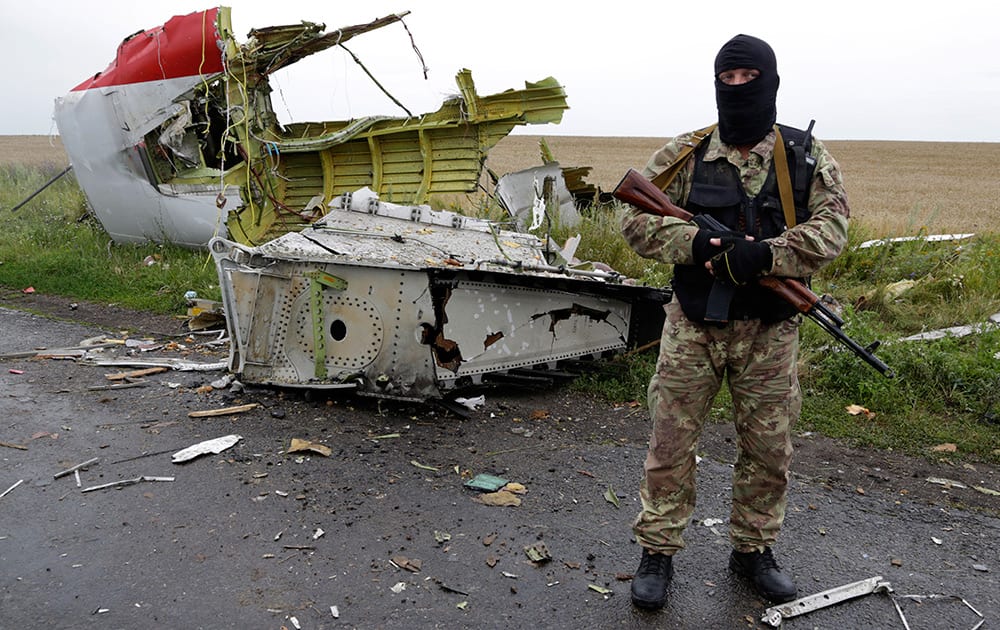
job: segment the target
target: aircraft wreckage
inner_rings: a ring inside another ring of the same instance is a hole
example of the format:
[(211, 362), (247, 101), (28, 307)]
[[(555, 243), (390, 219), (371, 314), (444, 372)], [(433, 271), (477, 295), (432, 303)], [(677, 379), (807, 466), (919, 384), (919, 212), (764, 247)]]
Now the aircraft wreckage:
[(252, 29), (242, 45), (234, 38), (228, 6), (174, 17), (162, 25), (126, 37), (109, 67), (84, 81), (55, 102), (55, 120), (72, 168), (96, 217), (116, 242), (163, 241), (201, 249), (216, 235), (251, 245), (265, 242), (316, 220), (327, 202), (341, 194), (367, 186), (386, 199), (400, 203), (425, 203), (432, 196), (476, 191), (487, 151), (518, 125), (559, 122), (567, 106), (565, 92), (553, 77), (490, 96), (478, 95), (469, 69), (457, 72), (458, 95), (446, 100), (438, 111), (407, 117), (370, 116), (347, 121), (280, 124), (272, 106), (270, 75), (310, 55), (345, 43), (354, 37), (401, 21), (408, 12), (325, 32), (325, 24), (308, 23)]
[(368, 188), (333, 199), (329, 213), (309, 227), (253, 248), (218, 237), (209, 244), (219, 272), (231, 344), (230, 368), (246, 382), (290, 387), (351, 388), (364, 395), (417, 400), (438, 399), (464, 387), (493, 382), (544, 384), (577, 366), (577, 360), (601, 358), (659, 337), (667, 291), (628, 285), (618, 273), (569, 266), (562, 255), (531, 234), (501, 230), (495, 223), (423, 206), (407, 206), (383, 202)]
[[(231, 32), (228, 7), (185, 15), (124, 39), (113, 64), (56, 101), (56, 120), (71, 163), (95, 215), (116, 242), (167, 241), (197, 248), (208, 246), (217, 266), (230, 345), (229, 367), (244, 383), (317, 389), (352, 389), (363, 395), (417, 401), (445, 398), (467, 387), (499, 381), (541, 385), (571, 374), (580, 364), (658, 339), (669, 291), (630, 285), (619, 273), (576, 262), (571, 253), (524, 231), (506, 231), (497, 223), (429, 207), (431, 196), (476, 191), (487, 151), (518, 124), (558, 122), (567, 106), (563, 88), (552, 78), (492, 96), (478, 96), (468, 70), (458, 72), (459, 94), (433, 113), (402, 118), (370, 117), (349, 121), (279, 124), (272, 108), (268, 78), (275, 70), (363, 33), (401, 20), (402, 14), (325, 33), (323, 25), (308, 23), (251, 30), (246, 44), (238, 45)], [(501, 177), (495, 193), (521, 228), (530, 212), (535, 230), (545, 209), (565, 219), (568, 194), (558, 164), (547, 161), (547, 166)]]

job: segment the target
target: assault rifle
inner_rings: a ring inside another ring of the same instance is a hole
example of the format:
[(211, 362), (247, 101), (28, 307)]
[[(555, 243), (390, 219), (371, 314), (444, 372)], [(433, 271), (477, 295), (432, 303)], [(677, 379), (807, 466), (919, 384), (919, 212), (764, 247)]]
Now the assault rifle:
[[(818, 296), (802, 283), (794, 279), (766, 276), (756, 280), (759, 284), (772, 291), (818, 324), (827, 332), (883, 375), (890, 378), (894, 377), (894, 372), (873, 353), (881, 343), (877, 340), (864, 348), (842, 331), (843, 320), (826, 306)], [(669, 216), (695, 223), (699, 228), (722, 231), (730, 230), (708, 214), (694, 215), (674, 204), (668, 196), (634, 169), (630, 169), (613, 192), (613, 196), (644, 211), (662, 216)]]

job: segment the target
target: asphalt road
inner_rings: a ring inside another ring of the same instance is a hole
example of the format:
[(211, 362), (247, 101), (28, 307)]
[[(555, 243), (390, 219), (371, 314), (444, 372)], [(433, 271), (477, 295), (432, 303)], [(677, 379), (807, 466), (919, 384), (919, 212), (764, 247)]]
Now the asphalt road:
[[(0, 531), (0, 627), (5, 628), (556, 628), (757, 628), (767, 605), (727, 571), (726, 526), (731, 468), (725, 461), (705, 457), (699, 465), (699, 503), (664, 611), (640, 613), (629, 604), (629, 578), (640, 552), (630, 538), (647, 427), (643, 412), (585, 398), (568, 389), (545, 392), (487, 392), (485, 405), (464, 418), (430, 407), (353, 398), (305, 399), (298, 393), (260, 389), (199, 391), (225, 372), (171, 371), (144, 377), (145, 386), (109, 391), (107, 375), (134, 368), (104, 367), (51, 358), (17, 358), (0, 361)], [(985, 512), (930, 505), (896, 494), (858, 491), (796, 476), (790, 495), (789, 516), (775, 553), (806, 595), (878, 575), (890, 583), (911, 628), (972, 628), (985, 617), (984, 628), (996, 625), (1000, 610), (1000, 519)], [(0, 308), (0, 354), (76, 345), (85, 339), (114, 332)], [(785, 628), (904, 628), (891, 596), (873, 594), (785, 621)], [(484, 506), (462, 482), (483, 472), (525, 485), (519, 506)], [(106, 355), (139, 359), (172, 356), (205, 363), (223, 360), (224, 353), (179, 338), (184, 348), (108, 348)], [(179, 464), (171, 454), (205, 439), (240, 435), (235, 446)], [(188, 414), (245, 404), (258, 405), (242, 413), (198, 418)], [(312, 451), (288, 452), (293, 437), (329, 447), (329, 455)], [(531, 562), (524, 548), (544, 545), (551, 559)], [(54, 475), (95, 457), (99, 460), (75, 474)], [(144, 477), (155, 479), (103, 489), (88, 488)]]

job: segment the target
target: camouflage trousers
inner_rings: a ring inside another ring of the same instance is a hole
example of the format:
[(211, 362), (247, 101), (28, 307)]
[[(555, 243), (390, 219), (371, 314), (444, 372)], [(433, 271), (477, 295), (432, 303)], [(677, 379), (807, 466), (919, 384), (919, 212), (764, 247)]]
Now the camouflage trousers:
[(735, 425), (738, 435), (738, 453), (733, 475), (730, 537), (733, 547), (740, 551), (760, 550), (774, 542), (784, 519), (789, 469), (792, 452), (790, 432), (802, 409), (797, 374), (799, 316), (776, 324), (763, 324), (758, 320), (732, 322), (724, 327), (696, 324), (687, 320), (676, 300), (666, 306), (666, 315), (657, 367), (647, 391), (653, 425), (640, 491), (642, 510), (632, 527), (638, 543), (653, 551), (671, 554), (684, 547), (682, 535), (695, 507), (696, 448), (703, 424), (725, 377), (732, 397)]

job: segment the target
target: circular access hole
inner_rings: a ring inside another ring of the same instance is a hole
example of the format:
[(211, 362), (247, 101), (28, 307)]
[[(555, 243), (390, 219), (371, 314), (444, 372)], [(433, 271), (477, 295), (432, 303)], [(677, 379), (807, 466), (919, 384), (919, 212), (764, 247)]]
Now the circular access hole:
[(333, 321), (330, 327), (330, 333), (332, 338), (337, 341), (342, 341), (346, 337), (347, 331), (346, 324), (340, 319)]

